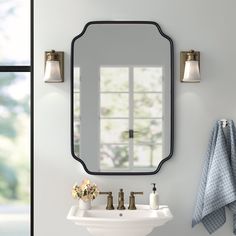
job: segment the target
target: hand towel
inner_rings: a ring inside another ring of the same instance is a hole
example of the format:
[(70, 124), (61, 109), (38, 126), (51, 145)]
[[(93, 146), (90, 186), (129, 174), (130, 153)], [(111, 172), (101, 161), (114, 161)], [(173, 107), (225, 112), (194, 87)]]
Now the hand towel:
[(210, 234), (214, 232), (224, 224), (226, 220), (225, 207), (229, 207), (233, 214), (234, 220), (233, 230), (236, 235), (236, 130), (232, 120), (228, 120), (228, 125), (223, 129), (221, 121), (217, 121), (212, 131), (206, 155), (202, 174), (194, 213), (192, 221), (192, 227), (201, 222), (202, 222), (206, 229)]

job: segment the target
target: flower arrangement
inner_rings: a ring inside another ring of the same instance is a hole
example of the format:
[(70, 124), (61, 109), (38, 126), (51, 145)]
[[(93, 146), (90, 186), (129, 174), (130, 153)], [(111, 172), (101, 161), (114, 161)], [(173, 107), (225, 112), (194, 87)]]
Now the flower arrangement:
[(99, 193), (99, 191), (96, 185), (96, 184), (90, 182), (90, 180), (86, 179), (78, 186), (79, 185), (75, 184), (72, 189), (72, 196), (76, 199), (81, 199), (86, 202), (95, 199)]

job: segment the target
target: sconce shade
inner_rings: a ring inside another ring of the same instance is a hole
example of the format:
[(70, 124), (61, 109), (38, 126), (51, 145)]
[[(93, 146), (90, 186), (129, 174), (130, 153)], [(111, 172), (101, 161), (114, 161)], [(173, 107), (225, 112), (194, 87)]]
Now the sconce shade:
[(63, 82), (62, 76), (61, 75), (59, 61), (47, 61), (46, 63), (44, 79), (45, 82)]
[(62, 52), (56, 52), (53, 50), (49, 52), (45, 52), (45, 69), (44, 78), (44, 82), (50, 83), (54, 83), (63, 82), (64, 80), (64, 53)]
[(184, 51), (180, 52), (180, 78), (181, 82), (190, 82), (188, 83), (200, 82), (200, 52), (198, 51), (191, 50), (189, 51)]
[(185, 64), (185, 68), (184, 73), (183, 82), (199, 82), (200, 80), (200, 73), (199, 68), (198, 61), (186, 61)]

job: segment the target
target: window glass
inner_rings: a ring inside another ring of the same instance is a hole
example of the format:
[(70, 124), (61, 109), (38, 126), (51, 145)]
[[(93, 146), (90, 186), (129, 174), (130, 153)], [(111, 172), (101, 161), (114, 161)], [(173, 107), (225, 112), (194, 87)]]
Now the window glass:
[(80, 92), (80, 67), (75, 67), (74, 70), (74, 93), (76, 93)]
[(105, 94), (100, 94), (100, 107), (101, 117), (123, 117), (128, 118), (129, 112), (128, 108), (129, 102), (129, 95), (127, 92), (126, 94), (122, 93), (107, 93)]
[(145, 93), (137, 93), (139, 94), (134, 94), (134, 117), (138, 117), (153, 118), (161, 118), (162, 116), (162, 94), (156, 93), (151, 94)]
[(29, 221), (30, 184), (30, 103), (30, 73), (6, 73), (0, 73), (0, 154), (0, 236), (11, 235), (11, 236), (18, 235), (29, 235)]
[(135, 129), (134, 137), (134, 141), (138, 143), (140, 142), (145, 143), (143, 142), (154, 143), (161, 143), (162, 141), (162, 119), (134, 119), (134, 131)]
[(101, 144), (100, 161), (100, 166), (101, 170), (110, 170), (113, 168), (115, 169), (120, 168), (125, 169), (123, 168), (128, 168), (129, 161), (128, 158), (128, 145), (116, 144), (103, 144), (102, 146)]
[(157, 144), (155, 144), (149, 143), (151, 144), (139, 145), (134, 145), (134, 166), (137, 167), (156, 167), (160, 162), (162, 159), (162, 146)]
[(30, 61), (30, 1), (24, 0), (0, 0), (0, 65), (29, 65)]
[(128, 142), (127, 138), (129, 137), (127, 136), (128, 130), (128, 119), (101, 119), (100, 122), (100, 135), (101, 143), (121, 143)]
[(125, 67), (101, 67), (100, 70), (100, 90), (101, 92), (110, 91), (124, 92), (128, 92), (129, 84), (128, 86), (129, 76), (129, 68)]
[(162, 68), (160, 67), (134, 67), (134, 91), (137, 92), (146, 92), (150, 91), (161, 92), (162, 90)]

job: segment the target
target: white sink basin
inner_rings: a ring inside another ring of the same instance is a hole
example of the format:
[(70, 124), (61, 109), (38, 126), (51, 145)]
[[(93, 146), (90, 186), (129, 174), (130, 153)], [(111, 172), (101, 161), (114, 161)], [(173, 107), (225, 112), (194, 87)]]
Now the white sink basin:
[(154, 228), (162, 225), (171, 220), (173, 217), (168, 207), (169, 206), (162, 206), (157, 210), (151, 210), (148, 205), (136, 205), (137, 210), (105, 210), (105, 206), (96, 206), (89, 210), (81, 210), (76, 206), (72, 206), (67, 217), (68, 220), (72, 220), (76, 224), (81, 226), (85, 226), (90, 233), (95, 236), (144, 236), (150, 233)]

